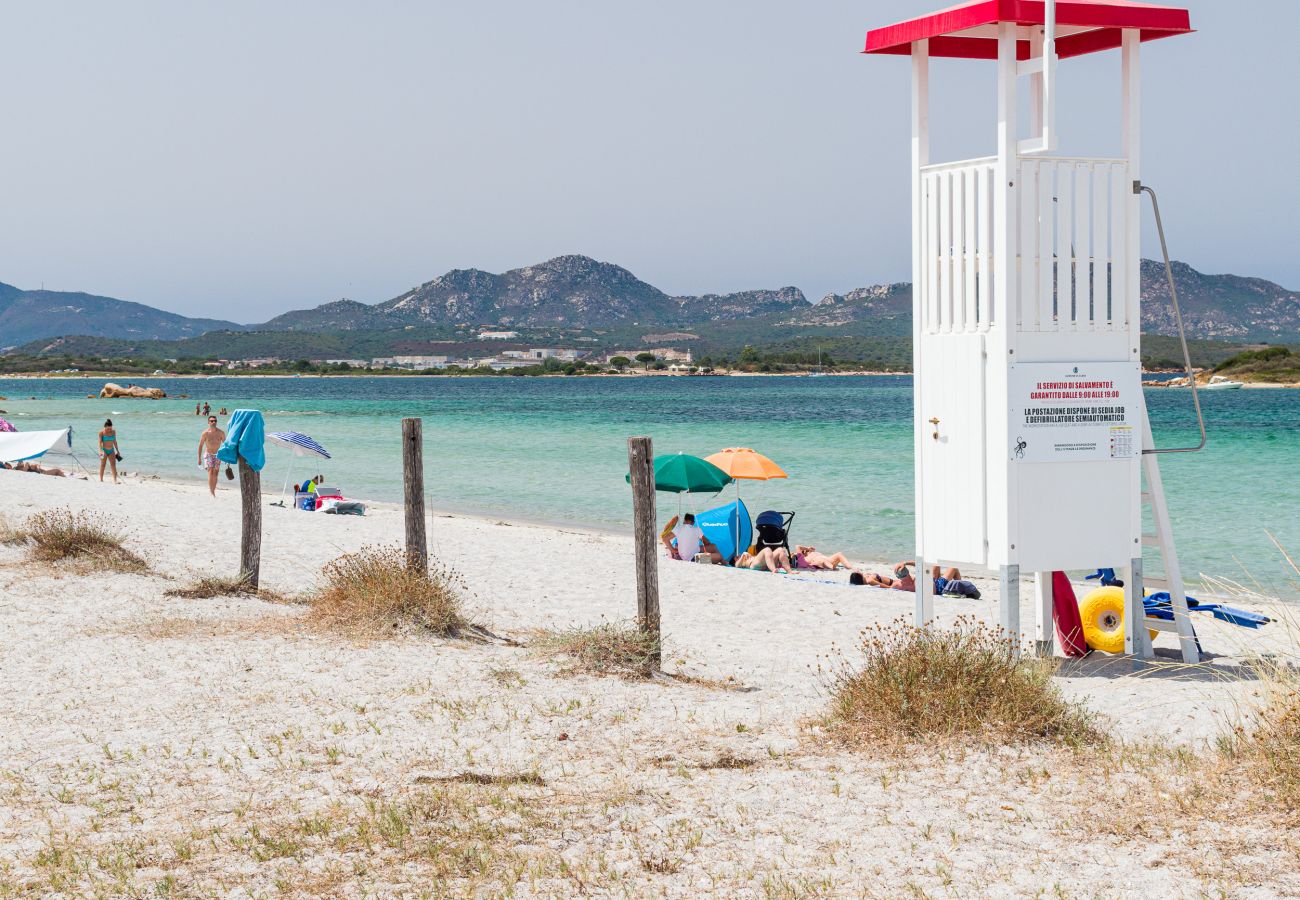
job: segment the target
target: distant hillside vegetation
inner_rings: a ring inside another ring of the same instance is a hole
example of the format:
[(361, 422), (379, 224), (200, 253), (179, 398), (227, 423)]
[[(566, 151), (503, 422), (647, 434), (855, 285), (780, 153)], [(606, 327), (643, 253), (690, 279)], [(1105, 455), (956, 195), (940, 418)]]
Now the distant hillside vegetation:
[(84, 293), (37, 290), (29, 291), (0, 283), (0, 348), (17, 346), (38, 339), (69, 334), (78, 334), (141, 339), (171, 339), (195, 336), (214, 329), (242, 329), (237, 323), (215, 320), (190, 318), (137, 303)]

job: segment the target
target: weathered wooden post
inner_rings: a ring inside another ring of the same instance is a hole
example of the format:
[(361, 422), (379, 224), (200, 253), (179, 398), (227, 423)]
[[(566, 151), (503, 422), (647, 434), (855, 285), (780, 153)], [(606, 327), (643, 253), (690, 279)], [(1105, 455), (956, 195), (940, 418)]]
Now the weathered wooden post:
[(246, 587), (256, 590), (259, 586), (260, 568), (260, 553), (262, 537), (262, 510), (260, 482), (260, 472), (253, 469), (241, 455), (238, 460), (241, 500), (242, 504), (240, 578)]
[(655, 645), (650, 663), (653, 670), (658, 671), (661, 664), (661, 649), (659, 645), (660, 619), (656, 542), (656, 502), (652, 442), (651, 437), (631, 437), (628, 441), (628, 455), (633, 501), (634, 543), (637, 584), (637, 621), (641, 630), (653, 636)]
[(406, 553), (409, 565), (423, 571), (427, 570), (428, 560), (425, 520), (422, 439), (422, 420), (418, 418), (403, 418), (402, 423), (403, 447), (403, 464)]

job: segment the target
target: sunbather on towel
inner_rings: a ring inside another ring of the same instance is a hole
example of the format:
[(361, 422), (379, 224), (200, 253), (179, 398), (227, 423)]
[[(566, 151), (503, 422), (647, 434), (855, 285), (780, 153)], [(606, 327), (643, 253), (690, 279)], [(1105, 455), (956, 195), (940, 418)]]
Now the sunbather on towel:
[[(895, 589), (901, 591), (914, 592), (916, 588), (915, 579), (908, 566), (915, 566), (915, 562), (910, 560), (897, 563), (894, 567), (894, 577), (882, 576), (875, 573), (854, 571), (850, 577), (850, 583)], [(954, 566), (942, 571), (938, 565), (934, 565), (931, 570), (935, 595), (948, 594), (966, 596), (979, 599), (980, 593), (971, 582), (962, 579), (960, 571)]]
[(787, 573), (794, 569), (787, 551), (783, 548), (762, 548), (756, 553), (743, 552), (735, 561), (735, 566), (739, 568), (746, 568), (754, 570), (766, 570), (773, 573)]
[(853, 568), (843, 553), (838, 552), (831, 555), (824, 554), (812, 546), (796, 545), (793, 560), (797, 568), (806, 569), (836, 570), (842, 566), (846, 568)]

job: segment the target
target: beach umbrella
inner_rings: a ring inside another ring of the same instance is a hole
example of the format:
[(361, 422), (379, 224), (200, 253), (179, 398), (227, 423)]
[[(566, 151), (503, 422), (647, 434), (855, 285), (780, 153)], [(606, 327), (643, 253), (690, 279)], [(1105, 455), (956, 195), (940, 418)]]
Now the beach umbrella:
[[(733, 479), (736, 485), (736, 497), (738, 509), (740, 498), (739, 480), (768, 480), (788, 477), (787, 473), (771, 459), (749, 448), (739, 447), (733, 447), (724, 449), (705, 458), (709, 462), (715, 465)], [(739, 548), (740, 533), (736, 533), (737, 552), (744, 548)]]
[[(657, 456), (653, 462), (656, 491), (679, 493), (716, 493), (732, 481), (731, 477), (711, 462), (689, 454), (678, 453)], [(630, 473), (624, 477), (630, 484)]]
[(0, 416), (0, 433), (14, 433), (18, 432), (18, 429), (4, 418)]
[(309, 436), (297, 432), (287, 431), (269, 433), (265, 436), (267, 441), (290, 451), (289, 466), (286, 470), (286, 476), (282, 489), (282, 495), (278, 505), (283, 506), (292, 464), (292, 458), (316, 457), (330, 460), (331, 456), (323, 446)]
[(733, 447), (724, 449), (705, 458), (709, 462), (715, 465), (733, 479), (767, 480), (788, 477), (787, 473), (771, 459), (749, 448)]

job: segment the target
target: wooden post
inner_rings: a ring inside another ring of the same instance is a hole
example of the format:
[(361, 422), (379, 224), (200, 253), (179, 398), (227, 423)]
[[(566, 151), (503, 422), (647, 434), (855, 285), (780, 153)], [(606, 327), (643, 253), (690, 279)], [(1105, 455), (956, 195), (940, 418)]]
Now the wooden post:
[(241, 500), (242, 504), (240, 577), (247, 587), (254, 589), (259, 588), (260, 566), (260, 555), (262, 536), (262, 513), (260, 481), (260, 473), (253, 469), (241, 455), (238, 460)]
[(654, 637), (655, 648), (650, 667), (658, 671), (662, 662), (659, 641), (661, 621), (659, 599), (656, 542), (656, 502), (652, 442), (650, 437), (630, 437), (628, 441), (628, 455), (633, 501), (634, 544), (637, 585), (637, 619), (640, 629)]
[(403, 470), (405, 522), (405, 541), (408, 563), (414, 568), (427, 571), (428, 559), (425, 520), (422, 439), (422, 420), (418, 418), (403, 418), (402, 424)]

